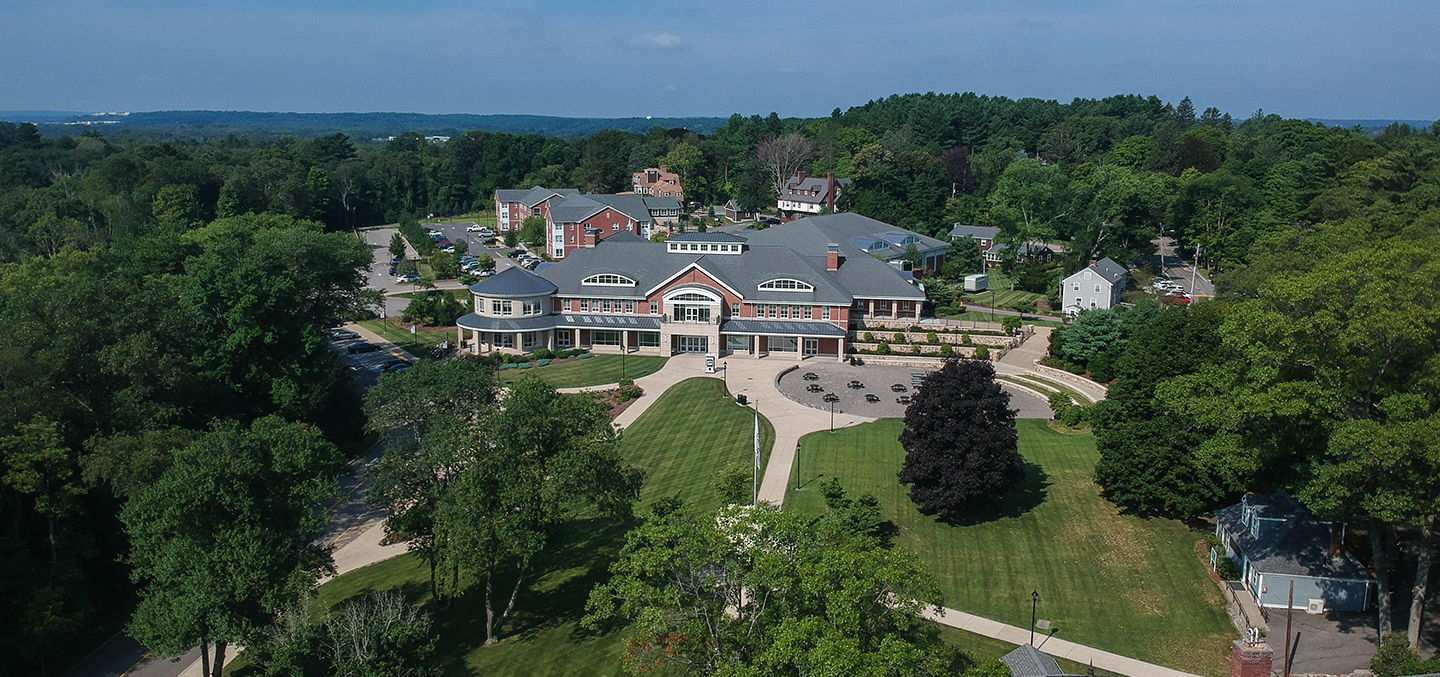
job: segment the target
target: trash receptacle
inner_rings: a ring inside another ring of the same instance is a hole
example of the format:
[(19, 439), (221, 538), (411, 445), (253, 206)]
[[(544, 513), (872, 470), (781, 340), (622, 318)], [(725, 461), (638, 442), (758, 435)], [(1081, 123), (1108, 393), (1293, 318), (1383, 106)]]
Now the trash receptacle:
[(747, 405), (747, 397), (743, 394), (736, 394), (736, 400), (737, 404), (742, 405), (742, 406)]

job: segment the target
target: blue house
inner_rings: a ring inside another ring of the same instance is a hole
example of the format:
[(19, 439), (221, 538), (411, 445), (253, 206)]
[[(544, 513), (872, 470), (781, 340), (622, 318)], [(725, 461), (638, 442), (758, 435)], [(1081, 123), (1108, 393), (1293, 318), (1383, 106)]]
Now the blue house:
[(1250, 494), (1243, 497), (1241, 503), (1217, 511), (1216, 536), (1222, 540), (1226, 554), (1240, 566), (1244, 586), (1260, 607), (1286, 609), (1292, 581), (1294, 585), (1293, 608), (1316, 613), (1327, 611), (1365, 611), (1370, 605), (1373, 576), (1353, 555), (1341, 548), (1331, 552), (1331, 523), (1318, 521), (1301, 505), (1286, 493)]

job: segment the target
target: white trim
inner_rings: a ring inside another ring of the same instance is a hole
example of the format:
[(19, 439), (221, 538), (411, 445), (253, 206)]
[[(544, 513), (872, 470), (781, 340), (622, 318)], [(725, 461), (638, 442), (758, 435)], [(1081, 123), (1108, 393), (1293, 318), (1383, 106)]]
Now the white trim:
[[(634, 279), (619, 273), (597, 273), (581, 280), (581, 286), (604, 286), (627, 287), (633, 287), (638, 284)], [(604, 276), (612, 276), (624, 281), (622, 282), (605, 282), (591, 281)]]
[[(685, 294), (692, 293), (704, 296), (709, 299), (711, 303), (718, 304), (723, 304), (724, 299), (708, 289), (698, 286), (682, 286), (671, 289), (662, 296), (662, 300), (668, 304), (676, 297)], [(693, 303), (696, 301), (680, 301), (680, 303)]]
[[(793, 291), (814, 292), (815, 288), (812, 284), (795, 278), (781, 277), (764, 281), (757, 285), (757, 290), (764, 291)], [(778, 282), (788, 282), (795, 283), (797, 286), (793, 288), (767, 287), (766, 285), (771, 285)]]
[(647, 298), (654, 293), (680, 277), (684, 274), (692, 269), (698, 270), (736, 296), (742, 300), (746, 298), (743, 294), (729, 285), (720, 277), (703, 268), (698, 262), (692, 262), (644, 293)]

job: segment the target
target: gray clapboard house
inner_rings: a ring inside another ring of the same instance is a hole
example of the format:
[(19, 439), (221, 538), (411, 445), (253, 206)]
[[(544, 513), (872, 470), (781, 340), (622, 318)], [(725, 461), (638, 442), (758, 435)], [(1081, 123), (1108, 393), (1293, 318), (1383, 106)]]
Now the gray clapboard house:
[(1371, 605), (1373, 577), (1355, 557), (1342, 548), (1332, 548), (1331, 524), (1317, 520), (1289, 494), (1278, 492), (1263, 495), (1248, 494), (1239, 503), (1216, 511), (1216, 536), (1222, 540), (1226, 554), (1240, 566), (1244, 586), (1260, 607), (1286, 609), (1291, 582), (1295, 585), (1293, 608), (1317, 613), (1327, 611), (1364, 611)]

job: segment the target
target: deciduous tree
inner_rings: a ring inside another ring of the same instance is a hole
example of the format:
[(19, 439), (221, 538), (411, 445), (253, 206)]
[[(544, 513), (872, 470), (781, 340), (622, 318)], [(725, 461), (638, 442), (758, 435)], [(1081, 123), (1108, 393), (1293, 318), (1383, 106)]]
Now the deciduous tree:
[(1018, 452), (1014, 410), (1009, 408), (1010, 397), (994, 380), (994, 368), (986, 361), (948, 361), (942, 368), (927, 375), (912, 405), (907, 408), (900, 442), (907, 454), (898, 478), (910, 488), (910, 496), (923, 510), (950, 519), (961, 518), (1008, 493), (1024, 476), (1023, 461)]

